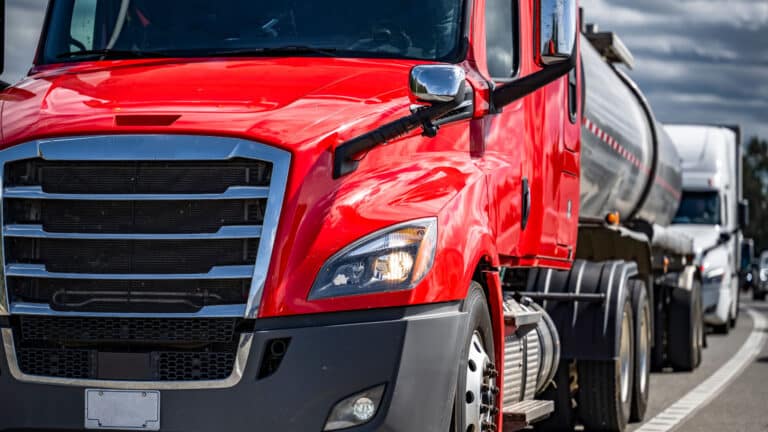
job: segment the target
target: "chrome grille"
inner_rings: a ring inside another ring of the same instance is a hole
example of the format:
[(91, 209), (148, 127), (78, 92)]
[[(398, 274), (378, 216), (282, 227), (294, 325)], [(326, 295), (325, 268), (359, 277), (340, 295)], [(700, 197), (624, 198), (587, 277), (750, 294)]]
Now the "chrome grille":
[(2, 218), (0, 316), (11, 315), (12, 328), (1, 328), (2, 340), (11, 376), (23, 382), (136, 389), (227, 388), (241, 380), (254, 335), (234, 323), (257, 317), (285, 191), (291, 154), (256, 142), (232, 138), (171, 135), (122, 135), (66, 138), (35, 141), (0, 151)]
[(6, 288), (0, 301), (0, 315), (9, 312), (55, 315), (62, 312), (90, 315), (149, 314), (256, 317), (285, 189), (290, 154), (253, 142), (228, 138), (188, 136), (137, 135), (71, 138), (39, 141), (14, 147), (0, 153), (3, 164), (3, 245)]

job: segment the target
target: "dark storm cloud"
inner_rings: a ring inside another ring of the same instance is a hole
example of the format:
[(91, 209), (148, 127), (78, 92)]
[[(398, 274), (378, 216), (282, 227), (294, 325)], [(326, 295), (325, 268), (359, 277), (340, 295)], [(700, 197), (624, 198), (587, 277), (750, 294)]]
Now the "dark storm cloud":
[(768, 139), (768, 39), (768, 0), (691, 0), (687, 1), (651, 0), (582, 0), (587, 22), (597, 22), (602, 30), (613, 30), (619, 34), (636, 57), (636, 68), (630, 73), (649, 97), (659, 119), (671, 122), (702, 122), (743, 124), (746, 136), (757, 134)]

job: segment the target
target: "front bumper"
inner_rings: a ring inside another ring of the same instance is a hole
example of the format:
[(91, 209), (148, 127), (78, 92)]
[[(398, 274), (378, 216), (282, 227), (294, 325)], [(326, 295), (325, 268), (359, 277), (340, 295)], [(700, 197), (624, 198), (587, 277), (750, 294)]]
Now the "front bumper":
[[(185, 432), (322, 431), (330, 411), (337, 402), (360, 391), (382, 384), (386, 384), (386, 392), (380, 409), (370, 423), (346, 431), (407, 431), (448, 430), (459, 363), (457, 344), (463, 334), (467, 318), (456, 303), (431, 306), (261, 320), (257, 321), (250, 353), (242, 378), (236, 386), (223, 389), (167, 390), (161, 392), (161, 431)], [(12, 378), (4, 352), (0, 360), (0, 430), (82, 430), (84, 423), (84, 395), (86, 387), (24, 383)], [(269, 340), (290, 338), (287, 351), (278, 368), (272, 375), (259, 379), (259, 373)]]

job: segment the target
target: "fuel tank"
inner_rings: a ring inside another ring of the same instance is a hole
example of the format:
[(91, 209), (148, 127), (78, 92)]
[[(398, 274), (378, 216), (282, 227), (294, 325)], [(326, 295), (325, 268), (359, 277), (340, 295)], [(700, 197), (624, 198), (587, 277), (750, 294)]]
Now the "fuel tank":
[(584, 105), (582, 122), (581, 189), (581, 216), (588, 218), (604, 218), (608, 213), (619, 212), (623, 221), (638, 219), (662, 226), (668, 226), (677, 211), (681, 195), (682, 177), (680, 158), (670, 138), (655, 118), (647, 101), (634, 82), (618, 68), (606, 61), (586, 36), (582, 35), (581, 46), (584, 83)]

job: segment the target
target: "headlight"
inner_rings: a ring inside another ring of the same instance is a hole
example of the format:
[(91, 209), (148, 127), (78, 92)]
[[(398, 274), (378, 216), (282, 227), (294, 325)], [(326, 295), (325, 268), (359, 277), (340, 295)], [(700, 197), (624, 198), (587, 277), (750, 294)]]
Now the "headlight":
[(343, 296), (347, 296), (412, 289), (424, 278), (433, 265), (437, 238), (437, 219), (431, 218), (401, 224), (375, 233), (351, 245), (329, 259), (318, 274), (309, 296), (310, 300)]
[(767, 282), (768, 280), (768, 269), (761, 269), (760, 272), (760, 280), (763, 282)]
[(717, 268), (707, 272), (704, 277), (704, 284), (710, 285), (721, 284), (723, 280), (725, 274), (725, 270), (721, 268)]

